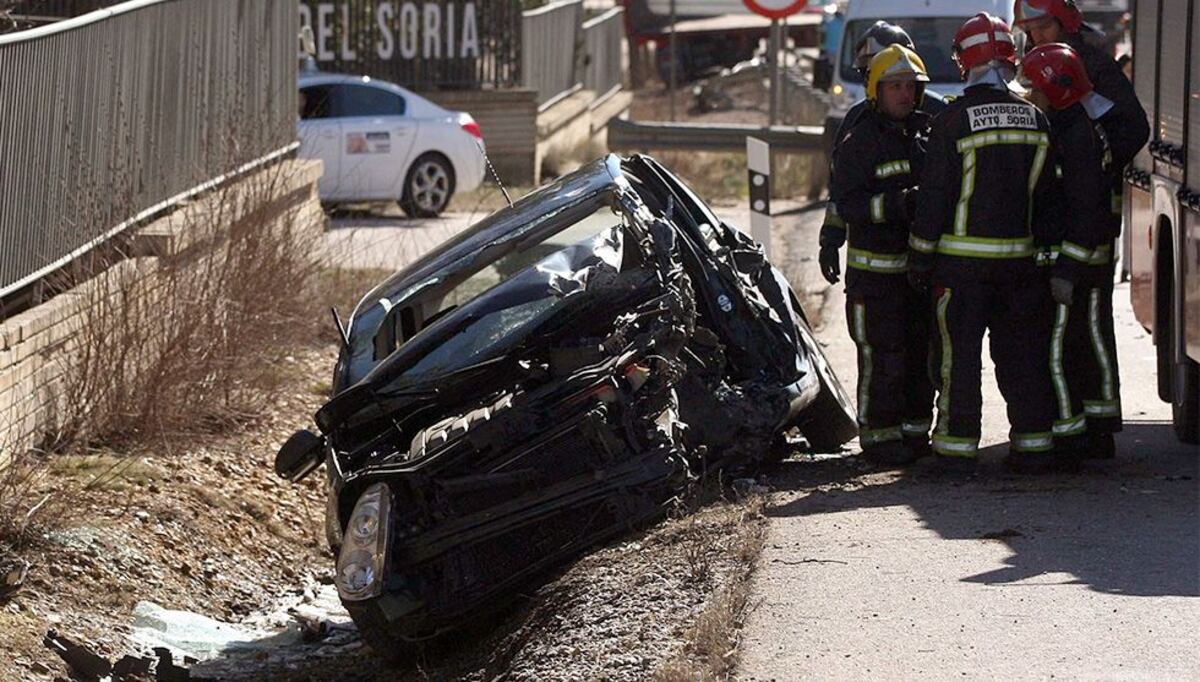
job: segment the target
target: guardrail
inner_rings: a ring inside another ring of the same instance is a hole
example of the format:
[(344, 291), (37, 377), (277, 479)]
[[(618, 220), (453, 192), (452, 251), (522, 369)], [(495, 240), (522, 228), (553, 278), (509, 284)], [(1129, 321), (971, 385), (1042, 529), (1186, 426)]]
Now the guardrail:
[(524, 12), (522, 16), (522, 72), (524, 86), (537, 91), (539, 108), (544, 109), (563, 96), (581, 87), (577, 59), (580, 54), (583, 7), (582, 0), (565, 0)]
[(268, 161), (295, 148), (298, 12), (294, 0), (135, 0), (64, 21), (0, 37), (0, 233), (0, 296), (7, 295), (59, 268), (116, 233), (229, 175)]
[(624, 10), (618, 6), (584, 23), (582, 28), (586, 53), (586, 62), (583, 81), (584, 88), (594, 91), (599, 101), (620, 88), (623, 84), (622, 51), (624, 36)]
[(616, 119), (608, 124), (608, 145), (610, 149), (632, 151), (655, 150), (731, 151), (745, 152), (747, 137), (754, 137), (769, 143), (773, 152), (798, 153), (822, 152), (823, 127), (819, 126), (784, 126), (762, 127), (750, 125), (719, 125), (668, 123), (647, 123)]

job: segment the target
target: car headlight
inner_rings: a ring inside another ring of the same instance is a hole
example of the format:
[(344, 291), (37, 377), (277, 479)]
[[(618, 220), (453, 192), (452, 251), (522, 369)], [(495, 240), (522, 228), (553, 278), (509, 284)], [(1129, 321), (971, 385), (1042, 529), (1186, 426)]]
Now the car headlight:
[(853, 87), (848, 87), (840, 83), (835, 83), (830, 90), (830, 108), (832, 112), (836, 112), (843, 114), (854, 104), (861, 95), (858, 89)]
[(387, 537), (391, 498), (390, 489), (383, 483), (376, 483), (367, 488), (357, 501), (342, 538), (335, 580), (341, 599), (347, 601), (359, 601), (376, 597), (381, 593), (386, 562)]

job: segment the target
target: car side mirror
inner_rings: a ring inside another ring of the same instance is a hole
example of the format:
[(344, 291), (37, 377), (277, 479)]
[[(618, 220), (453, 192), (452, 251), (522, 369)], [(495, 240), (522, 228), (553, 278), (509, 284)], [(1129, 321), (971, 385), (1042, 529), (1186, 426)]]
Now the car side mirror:
[(294, 483), (300, 481), (318, 467), (322, 462), (325, 442), (324, 438), (306, 430), (301, 430), (294, 433), (283, 445), (278, 452), (275, 459), (275, 471), (278, 476)]

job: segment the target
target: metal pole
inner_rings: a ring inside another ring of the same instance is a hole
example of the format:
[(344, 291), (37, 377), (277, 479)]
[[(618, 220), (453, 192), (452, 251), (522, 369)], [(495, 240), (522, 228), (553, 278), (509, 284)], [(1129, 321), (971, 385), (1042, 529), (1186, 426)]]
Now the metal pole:
[(769, 125), (775, 125), (778, 119), (779, 62), (779, 56), (781, 39), (780, 23), (778, 19), (773, 19), (771, 25), (768, 49), (768, 63), (770, 82), (768, 95), (769, 99)]
[(677, 85), (677, 45), (675, 23), (676, 25), (676, 0), (670, 0), (670, 18), (669, 57), (670, 61), (669, 68), (669, 76), (668, 93), (670, 100), (670, 121), (674, 122), (676, 119), (676, 113), (675, 92)]

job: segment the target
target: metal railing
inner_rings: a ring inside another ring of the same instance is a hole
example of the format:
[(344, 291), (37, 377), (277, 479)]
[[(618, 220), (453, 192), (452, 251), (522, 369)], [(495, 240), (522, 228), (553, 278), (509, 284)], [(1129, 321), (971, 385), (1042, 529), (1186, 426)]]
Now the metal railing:
[(582, 0), (564, 0), (522, 13), (522, 67), (523, 85), (536, 91), (539, 107), (544, 109), (563, 96), (581, 87), (580, 72), (578, 64), (582, 49), (581, 25), (583, 14)]
[(625, 31), (623, 9), (618, 7), (610, 10), (586, 22), (582, 26), (584, 37), (586, 60), (583, 82), (584, 87), (595, 92), (598, 100), (602, 100), (611, 93), (621, 88), (623, 83), (622, 52)]
[(645, 151), (654, 150), (725, 151), (744, 152), (747, 137), (754, 137), (769, 143), (773, 151), (792, 153), (821, 153), (824, 128), (817, 126), (781, 126), (763, 127), (751, 125), (727, 124), (644, 123), (614, 118), (608, 125), (608, 147), (613, 150)]
[(298, 15), (294, 0), (136, 0), (60, 22), (0, 37), (0, 296), (9, 294), (55, 270), (120, 231), (229, 175), (295, 149), (297, 97), (296, 87)]

